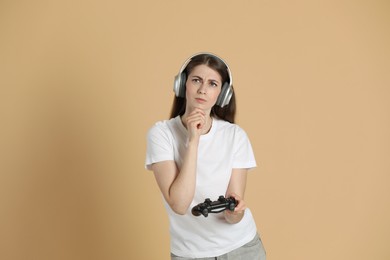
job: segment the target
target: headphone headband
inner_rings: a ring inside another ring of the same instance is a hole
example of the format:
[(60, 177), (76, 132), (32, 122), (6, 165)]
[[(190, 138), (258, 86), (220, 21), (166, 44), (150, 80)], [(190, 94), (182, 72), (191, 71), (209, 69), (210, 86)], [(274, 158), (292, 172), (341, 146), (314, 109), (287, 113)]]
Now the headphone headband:
[(224, 63), (227, 68), (227, 70), (229, 78), (229, 86), (230, 88), (233, 84), (233, 80), (232, 76), (231, 71), (227, 63), (220, 57), (212, 53), (208, 52), (200, 52), (193, 55), (186, 60), (180, 69), (179, 74), (183, 73), (187, 66), (193, 59), (194, 58), (201, 55), (209, 55), (219, 60), (223, 63)]

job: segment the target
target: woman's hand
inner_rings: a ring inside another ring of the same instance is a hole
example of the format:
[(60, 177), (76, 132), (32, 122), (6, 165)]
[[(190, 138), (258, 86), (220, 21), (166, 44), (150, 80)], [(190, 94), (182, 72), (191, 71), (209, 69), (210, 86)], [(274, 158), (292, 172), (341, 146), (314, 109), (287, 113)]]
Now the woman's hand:
[(225, 212), (225, 219), (226, 219), (228, 223), (233, 224), (238, 223), (243, 218), (246, 207), (245, 201), (238, 195), (234, 193), (232, 193), (227, 196), (228, 197), (232, 197), (236, 200), (237, 204), (234, 210), (234, 211), (227, 210), (223, 211)]
[(186, 125), (189, 136), (189, 141), (196, 139), (197, 141), (204, 130), (204, 128), (206, 125), (206, 116), (204, 111), (198, 108), (195, 108), (189, 115), (183, 118), (183, 123)]

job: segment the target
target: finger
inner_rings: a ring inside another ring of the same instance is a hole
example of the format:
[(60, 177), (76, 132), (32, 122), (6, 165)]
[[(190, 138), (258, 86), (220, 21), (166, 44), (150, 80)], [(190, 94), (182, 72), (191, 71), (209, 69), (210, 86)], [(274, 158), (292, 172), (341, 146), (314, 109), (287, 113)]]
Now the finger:
[(199, 129), (203, 127), (205, 124), (205, 117), (203, 115), (197, 114), (195, 115), (194, 115), (188, 118), (187, 124), (190, 124), (191, 126), (195, 126)]
[(237, 212), (244, 211), (246, 209), (246, 205), (242, 200), (240, 201), (239, 202), (235, 208), (235, 210), (233, 211)]
[(190, 127), (195, 127), (199, 129), (199, 127), (203, 127), (204, 123), (204, 120), (202, 118), (198, 117), (193, 117), (195, 118), (190, 118), (187, 123), (187, 125), (190, 125)]
[(236, 200), (237, 204), (235, 208), (235, 211), (242, 211), (246, 209), (246, 205), (244, 200), (242, 200), (240, 196), (234, 193), (233, 192), (230, 196), (234, 198)]

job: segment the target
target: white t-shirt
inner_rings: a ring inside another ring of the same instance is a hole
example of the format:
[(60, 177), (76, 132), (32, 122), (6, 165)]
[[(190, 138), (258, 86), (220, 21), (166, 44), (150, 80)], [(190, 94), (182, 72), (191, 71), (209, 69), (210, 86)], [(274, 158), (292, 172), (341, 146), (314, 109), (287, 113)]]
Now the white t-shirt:
[[(256, 167), (256, 163), (250, 142), (245, 132), (238, 125), (214, 118), (210, 132), (201, 136), (198, 148), (198, 158), (195, 195), (186, 215), (176, 214), (164, 199), (164, 204), (167, 211), (170, 223), (171, 245), (171, 252), (176, 255), (190, 258), (213, 257), (224, 254), (240, 247), (253, 239), (257, 232), (256, 226), (250, 210), (246, 209), (243, 219), (238, 224), (230, 224), (226, 222), (222, 213), (210, 213), (207, 218), (202, 215), (197, 217), (192, 215), (191, 208), (209, 198), (213, 201), (218, 199), (220, 195), (225, 195), (233, 168), (251, 168)], [(149, 130), (147, 138), (147, 150), (145, 167), (150, 170), (151, 164), (163, 161), (171, 160), (175, 161), (179, 170), (182, 168), (183, 157), (187, 142), (187, 132), (179, 116), (172, 119), (158, 122)]]

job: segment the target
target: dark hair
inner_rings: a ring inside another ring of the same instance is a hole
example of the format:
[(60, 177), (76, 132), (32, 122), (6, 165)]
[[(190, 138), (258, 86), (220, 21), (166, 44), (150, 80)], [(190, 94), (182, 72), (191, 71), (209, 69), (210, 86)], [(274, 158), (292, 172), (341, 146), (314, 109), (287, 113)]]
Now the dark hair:
[[(224, 62), (220, 59), (213, 55), (207, 54), (201, 54), (192, 58), (184, 70), (185, 75), (189, 75), (194, 68), (199, 65), (206, 65), (219, 73), (223, 82), (230, 81), (228, 70), (228, 68)], [(235, 94), (233, 90), (232, 96), (228, 105), (224, 106), (223, 108), (215, 104), (211, 110), (211, 115), (220, 119), (233, 123), (235, 122), (236, 106)], [(175, 96), (173, 101), (172, 110), (171, 108), (170, 118), (173, 118), (179, 115), (181, 116), (185, 113), (186, 103), (186, 98), (180, 97)]]

